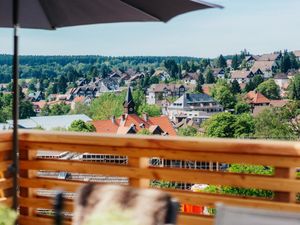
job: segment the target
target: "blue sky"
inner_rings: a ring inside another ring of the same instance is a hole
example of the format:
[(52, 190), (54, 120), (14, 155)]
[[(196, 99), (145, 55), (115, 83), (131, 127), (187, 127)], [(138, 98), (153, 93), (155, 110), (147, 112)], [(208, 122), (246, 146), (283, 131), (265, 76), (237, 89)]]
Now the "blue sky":
[[(168, 23), (129, 23), (86, 26), (60, 29), (55, 31), (21, 30), (20, 34), (21, 38), (20, 50), (22, 54), (49, 55), (84, 55), (88, 54), (118, 56), (155, 55), (167, 56), (171, 55), (205, 57), (215, 57), (221, 54), (234, 54), (245, 48), (254, 54), (265, 53), (286, 49), (291, 50), (300, 49), (300, 18), (299, 14), (300, 0), (206, 0), (223, 5), (226, 9), (212, 9), (193, 12), (176, 17)], [(12, 53), (12, 29), (0, 29), (0, 53)]]

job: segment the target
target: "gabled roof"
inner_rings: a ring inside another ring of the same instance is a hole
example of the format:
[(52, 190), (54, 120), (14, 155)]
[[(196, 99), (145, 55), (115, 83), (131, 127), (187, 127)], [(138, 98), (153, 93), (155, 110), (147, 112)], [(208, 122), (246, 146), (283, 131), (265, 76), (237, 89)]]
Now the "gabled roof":
[(269, 104), (270, 102), (270, 100), (264, 96), (264, 95), (259, 92), (255, 91), (252, 91), (248, 92), (246, 96), (246, 100), (251, 104)]
[(96, 128), (96, 132), (99, 133), (124, 134), (125, 131), (129, 131), (132, 126), (134, 126), (136, 130), (136, 132), (138, 132), (143, 129), (147, 129), (151, 132), (150, 130), (149, 130), (151, 126), (151, 129), (156, 128), (152, 126), (158, 126), (166, 133), (171, 136), (176, 136), (176, 133), (172, 125), (172, 124), (167, 116), (153, 117), (149, 117), (147, 121), (144, 119), (140, 117), (135, 114), (127, 114), (123, 115), (125, 116), (124, 121), (122, 121), (122, 115), (121, 117), (117, 119), (103, 120), (94, 121), (92, 122), (93, 124)]
[[(39, 126), (45, 130), (51, 130), (55, 128), (68, 128), (74, 120), (82, 120), (85, 122), (89, 122), (93, 120), (87, 116), (83, 114), (79, 114), (77, 115), (72, 115), (52, 116), (31, 117), (28, 119), (20, 119), (18, 122), (19, 127), (26, 129), (33, 129)], [(12, 125), (12, 120), (9, 120), (8, 123)]]
[(294, 54), (296, 57), (300, 57), (300, 50), (296, 50), (295, 52), (294, 50)]
[(215, 102), (215, 100), (210, 96), (209, 95), (200, 93), (196, 94), (187, 93), (183, 96), (186, 98), (186, 102), (188, 103), (203, 102)]
[(256, 58), (251, 55), (247, 56), (246, 55), (245, 59), (247, 62), (251, 60), (256, 60)]
[(203, 93), (209, 95), (211, 95), (211, 92), (212, 88), (216, 85), (214, 84), (203, 84), (202, 87)]
[(272, 53), (270, 54), (265, 54), (261, 55), (258, 59), (258, 61), (275, 61), (279, 59), (281, 55), (280, 53)]
[(231, 79), (235, 79), (250, 78), (252, 75), (253, 77), (253, 75), (252, 71), (244, 70), (235, 70), (237, 71), (233, 71), (231, 74)]
[(222, 68), (213, 68), (212, 71), (213, 71), (213, 75), (215, 76), (221, 73), (225, 73), (225, 70)]
[(274, 107), (280, 107), (278, 108), (283, 107), (289, 103), (289, 100), (283, 99), (285, 100), (272, 100), (270, 101), (270, 105)]
[(38, 108), (42, 109), (47, 103), (46, 101), (41, 101), (37, 102), (32, 102), (33, 105), (38, 107)]
[(272, 71), (272, 68), (277, 65), (275, 61), (255, 61), (255, 62), (252, 67), (251, 70), (251, 71), (255, 73), (259, 68), (262, 72), (268, 71)]
[(152, 84), (148, 90), (148, 92), (162, 92), (169, 91), (174, 92), (178, 90), (179, 88), (184, 87), (186, 91), (187, 90), (189, 89), (184, 85), (180, 84), (166, 84), (160, 83), (162, 84)]
[(284, 79), (288, 80), (288, 78), (287, 74), (283, 73), (279, 73), (275, 75), (274, 78), (275, 79)]
[(198, 80), (199, 76), (199, 74), (197, 73), (184, 73), (186, 74), (182, 77), (185, 78), (189, 78), (194, 80)]
[[(38, 124), (34, 121), (30, 119), (20, 119), (19, 121), (18, 119), (18, 124), (19, 128), (26, 129), (33, 129), (39, 126), (38, 125)], [(7, 123), (11, 126), (9, 127), (13, 127), (13, 122), (12, 120), (8, 120)]]

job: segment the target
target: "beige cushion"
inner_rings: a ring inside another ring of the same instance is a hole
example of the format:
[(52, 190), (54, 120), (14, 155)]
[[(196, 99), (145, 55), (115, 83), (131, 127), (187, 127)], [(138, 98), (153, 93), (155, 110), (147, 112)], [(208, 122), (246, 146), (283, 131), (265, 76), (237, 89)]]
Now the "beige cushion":
[[(103, 218), (107, 218), (107, 213), (124, 213), (125, 217), (129, 217), (134, 221), (132, 225), (161, 225), (165, 223), (168, 207), (170, 200), (170, 195), (159, 190), (143, 189), (135, 189), (127, 186), (107, 185), (88, 184), (82, 187), (78, 192), (78, 196), (75, 202), (73, 225), (84, 225), (88, 223), (90, 218), (97, 218), (100, 222)], [(110, 225), (108, 223), (104, 225)]]

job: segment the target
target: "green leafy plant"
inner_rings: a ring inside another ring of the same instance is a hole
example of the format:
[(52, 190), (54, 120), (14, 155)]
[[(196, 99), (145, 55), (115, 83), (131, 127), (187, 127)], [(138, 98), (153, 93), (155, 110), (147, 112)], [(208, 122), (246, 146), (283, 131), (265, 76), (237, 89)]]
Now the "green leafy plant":
[(84, 225), (108, 225), (106, 224), (113, 225), (137, 225), (137, 223), (134, 218), (131, 212), (127, 210), (123, 211), (125, 210), (118, 209), (117, 207), (113, 207), (110, 209), (108, 209), (101, 213), (96, 213), (92, 215), (91, 216)]
[(12, 225), (14, 224), (16, 219), (17, 219), (17, 213), (9, 208), (3, 205), (0, 205), (0, 225)]

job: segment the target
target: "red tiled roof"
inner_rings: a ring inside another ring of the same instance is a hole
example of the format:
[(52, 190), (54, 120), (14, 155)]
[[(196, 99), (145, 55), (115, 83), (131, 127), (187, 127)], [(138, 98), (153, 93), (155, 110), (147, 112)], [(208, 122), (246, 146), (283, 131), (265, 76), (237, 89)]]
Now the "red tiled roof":
[(116, 119), (114, 124), (113, 122), (112, 124), (112, 120), (102, 120), (94, 121), (91, 123), (95, 126), (97, 134), (98, 133), (111, 133), (116, 134), (118, 130), (120, 123), (120, 119)]
[(245, 78), (243, 79), (251, 77), (252, 73), (251, 71), (245, 70), (234, 70), (236, 71), (232, 71), (231, 76), (232, 79), (236, 79)]
[(40, 101), (38, 102), (32, 102), (33, 105), (39, 107), (41, 109), (48, 103), (45, 101)]
[(240, 83), (239, 85), (241, 90), (244, 90), (246, 86), (246, 83)]
[(125, 119), (122, 123), (121, 118), (115, 119), (113, 123), (111, 118), (111, 120), (104, 120), (94, 121), (92, 122), (96, 129), (97, 134), (98, 133), (107, 133), (116, 134), (120, 132), (117, 132), (123, 130), (121, 131), (128, 130), (133, 124), (138, 132), (144, 128), (140, 126), (143, 124), (145, 129), (149, 129), (150, 127), (154, 125), (158, 125), (164, 132), (168, 133), (168, 135), (172, 136), (176, 136), (176, 132), (167, 116), (153, 117), (149, 117), (147, 121), (140, 117), (135, 114), (126, 114)]
[(203, 93), (208, 95), (212, 94), (211, 93), (212, 88), (216, 85), (214, 84), (203, 84), (202, 87)]
[(83, 102), (85, 98), (84, 96), (79, 96), (75, 97), (75, 99), (73, 101), (73, 102), (78, 103), (79, 102)]
[(253, 66), (252, 65), (251, 71), (255, 73), (259, 69), (264, 72), (267, 71), (272, 71), (272, 67), (276, 65), (275, 61), (256, 61)]
[(264, 96), (264, 95), (259, 92), (255, 91), (251, 91), (247, 93), (246, 97), (249, 101), (249, 103), (254, 104), (270, 103), (270, 100)]
[(168, 133), (171, 136), (176, 136), (176, 132), (171, 122), (167, 116), (162, 116), (158, 117), (149, 117), (149, 122), (153, 125), (158, 125), (163, 131)]
[(294, 50), (294, 53), (296, 57), (300, 57), (300, 50), (296, 50), (295, 52)]
[(289, 100), (271, 100), (270, 103), (271, 106), (276, 107), (283, 107), (288, 104)]

